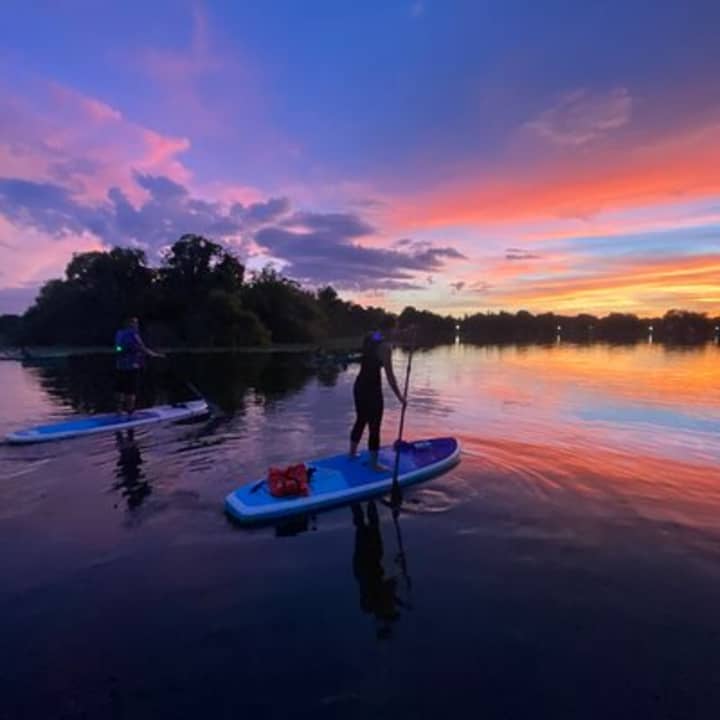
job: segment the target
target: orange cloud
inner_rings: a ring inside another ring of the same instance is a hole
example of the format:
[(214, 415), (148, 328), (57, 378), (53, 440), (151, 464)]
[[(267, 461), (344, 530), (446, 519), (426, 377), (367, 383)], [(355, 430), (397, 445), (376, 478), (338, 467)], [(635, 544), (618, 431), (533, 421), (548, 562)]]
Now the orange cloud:
[(533, 311), (586, 312), (608, 312), (624, 310), (647, 315), (664, 311), (671, 307), (696, 307), (712, 314), (720, 313), (720, 254), (706, 254), (697, 256), (675, 257), (652, 261), (638, 259), (630, 264), (622, 265), (606, 261), (600, 270), (582, 276), (559, 273), (547, 278), (509, 278), (500, 270), (490, 271), (482, 276), (491, 283), (500, 279), (509, 281), (492, 292), (483, 304), (512, 309), (526, 308)]
[(642, 144), (607, 147), (593, 153), (566, 155), (535, 165), (529, 153), (526, 167), (520, 167), (515, 175), (503, 170), (495, 176), (486, 175), (461, 180), (453, 186), (407, 198), (398, 198), (393, 204), (389, 219), (394, 226), (417, 229), (453, 225), (508, 223), (534, 219), (586, 218), (599, 212), (711, 197), (720, 193), (720, 119), (702, 127), (687, 129), (672, 136), (659, 137)]

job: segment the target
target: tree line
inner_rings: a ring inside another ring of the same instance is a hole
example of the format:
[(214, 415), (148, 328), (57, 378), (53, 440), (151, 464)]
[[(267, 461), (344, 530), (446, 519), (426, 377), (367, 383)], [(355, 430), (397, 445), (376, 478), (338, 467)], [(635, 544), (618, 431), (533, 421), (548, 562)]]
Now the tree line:
[(342, 300), (331, 286), (313, 293), (269, 267), (248, 275), (242, 263), (226, 248), (201, 236), (184, 235), (168, 249), (159, 267), (151, 267), (143, 250), (133, 248), (120, 248), (76, 254), (68, 264), (63, 278), (51, 280), (43, 285), (34, 303), (22, 316), (0, 315), (0, 342), (13, 345), (42, 346), (99, 346), (111, 343), (115, 332), (128, 317), (136, 316), (141, 319), (143, 333), (149, 343), (167, 347), (225, 347), (266, 345), (270, 343), (315, 343), (331, 337), (357, 336), (377, 326), (387, 312), (381, 308), (365, 307)]
[(505, 312), (493, 313), (480, 313), (465, 317), (460, 324), (463, 339), (476, 342), (551, 342), (557, 339), (579, 343), (596, 341), (615, 342), (628, 342), (647, 341), (651, 336), (654, 341), (672, 344), (687, 344), (704, 343), (717, 337), (720, 327), (720, 317), (710, 318), (706, 314), (682, 310), (670, 310), (660, 317), (643, 318), (627, 313), (612, 313), (602, 318), (588, 313), (571, 316), (546, 313), (534, 315), (524, 310), (513, 314)]
[[(199, 235), (184, 235), (168, 249), (159, 267), (151, 267), (141, 249), (123, 248), (75, 254), (65, 269), (65, 277), (44, 283), (33, 305), (22, 315), (0, 315), (0, 345), (106, 346), (123, 320), (138, 315), (148, 342), (165, 347), (231, 347), (265, 345), (272, 343), (319, 343), (328, 339), (357, 337), (381, 324), (389, 313), (380, 307), (364, 307), (342, 299), (330, 285), (313, 292), (269, 267), (249, 274), (241, 262), (224, 247)], [(572, 316), (518, 312), (477, 313), (458, 318), (406, 307), (398, 317), (402, 325), (414, 325), (419, 344), (450, 343), (459, 334), (464, 341), (484, 343), (519, 342), (551, 342), (559, 335), (564, 341), (585, 342), (596, 340), (623, 342), (645, 340), (650, 332), (657, 341), (680, 343), (706, 342), (716, 334), (720, 319), (693, 312), (673, 310), (658, 318), (642, 319), (630, 314), (613, 313), (605, 317), (583, 314)]]

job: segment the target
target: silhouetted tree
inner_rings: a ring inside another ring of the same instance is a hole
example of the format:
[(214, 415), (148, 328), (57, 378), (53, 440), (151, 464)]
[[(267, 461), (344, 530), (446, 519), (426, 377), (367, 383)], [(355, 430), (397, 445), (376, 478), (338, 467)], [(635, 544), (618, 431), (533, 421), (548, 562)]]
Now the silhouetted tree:
[(426, 345), (438, 343), (451, 342), (454, 337), (456, 321), (451, 316), (443, 317), (427, 311), (419, 310), (409, 305), (400, 313), (399, 322), (401, 327), (413, 326), (416, 330), (416, 341), (420, 344)]
[(22, 319), (19, 315), (13, 314), (0, 315), (0, 346), (9, 346), (16, 345), (19, 341), (22, 323)]
[(310, 293), (302, 289), (298, 283), (282, 276), (269, 266), (255, 274), (250, 282), (245, 288), (242, 295), (244, 305), (255, 314), (270, 331), (273, 342), (289, 343), (296, 342), (315, 342), (327, 336), (327, 322), (318, 305), (316, 298)]

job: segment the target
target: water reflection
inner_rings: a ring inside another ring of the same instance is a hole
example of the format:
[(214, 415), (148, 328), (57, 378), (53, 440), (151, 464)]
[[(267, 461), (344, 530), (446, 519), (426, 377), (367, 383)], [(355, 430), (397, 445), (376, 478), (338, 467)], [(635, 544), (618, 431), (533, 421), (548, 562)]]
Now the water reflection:
[[(299, 536), (298, 540), (274, 540), (271, 528), (245, 533), (231, 531), (222, 518), (222, 499), (232, 488), (263, 475), (268, 466), (335, 453), (343, 444), (352, 413), (350, 386), (356, 369), (328, 373), (325, 383), (297, 357), (195, 356), (173, 359), (176, 375), (188, 378), (225, 410), (227, 416), (190, 427), (158, 426), (116, 437), (111, 434), (34, 447), (0, 447), (0, 547), (0, 571), (8, 664), (3, 708), (8, 717), (111, 716), (104, 676), (112, 673), (126, 689), (123, 716), (148, 718), (159, 707), (174, 717), (228, 714), (227, 692), (244, 672), (244, 706), (265, 708), (270, 696), (280, 717), (314, 713), (318, 698), (379, 697), (390, 681), (389, 701), (345, 710), (346, 716), (384, 714), (399, 718), (443, 715), (449, 696), (472, 708), (479, 698), (475, 677), (484, 677), (489, 716), (530, 717), (538, 705), (541, 716), (614, 717), (610, 701), (638, 717), (717, 717), (715, 658), (720, 594), (720, 348), (667, 349), (657, 344), (576, 346), (563, 341), (560, 346), (445, 346), (415, 356), (407, 436), (458, 435), (467, 454), (456, 470), (408, 492), (396, 531), (380, 501), (323, 514), (319, 533), (312, 518), (297, 519), (275, 529), (277, 537)], [(112, 403), (111, 363), (76, 358), (57, 368), (0, 363), (0, 423), (7, 429), (80, 408)], [(160, 365), (149, 369), (147, 392), (167, 393)], [(72, 673), (57, 672), (40, 688), (34, 680), (73, 657)], [(413, 528), (409, 571), (399, 522)], [(122, 512), (109, 510), (107, 487), (114, 482)], [(396, 428), (397, 407), (388, 403), (387, 433)], [(412, 608), (410, 571), (423, 600)], [(291, 653), (297, 673), (277, 663)], [(443, 677), (445, 693), (422, 678)], [(142, 644), (117, 641), (138, 636)]]
[(116, 476), (118, 480), (113, 486), (113, 490), (119, 491), (126, 501), (128, 510), (132, 511), (140, 507), (143, 502), (152, 492), (151, 484), (145, 477), (142, 469), (143, 459), (133, 428), (124, 432), (118, 431), (115, 435), (116, 445), (119, 454), (116, 465)]
[[(196, 394), (191, 388), (197, 387), (208, 400), (224, 412), (230, 414), (242, 413), (247, 403), (249, 390), (254, 390), (262, 402), (270, 404), (288, 394), (301, 390), (308, 381), (317, 375), (323, 385), (333, 386), (343, 369), (342, 365), (330, 363), (317, 367), (308, 364), (303, 354), (273, 354), (269, 353), (247, 354), (218, 353), (205, 355), (198, 354), (172, 355), (164, 360), (152, 360), (143, 371), (139, 396), (139, 406), (144, 406), (185, 401)], [(84, 355), (54, 359), (28, 368), (48, 395), (79, 412), (87, 413), (111, 411), (114, 407), (114, 358), (109, 355)]]
[[(367, 504), (365, 513), (361, 503), (353, 504), (351, 508), (355, 530), (355, 543), (353, 557), (353, 573), (358, 584), (361, 610), (374, 617), (376, 625), (376, 634), (379, 639), (387, 639), (391, 637), (394, 623), (400, 618), (400, 609), (406, 606), (399, 593), (398, 575), (387, 575), (384, 565), (384, 548), (376, 502), (371, 500)], [(404, 564), (404, 551), (402, 554)]]
[(317, 528), (315, 516), (303, 515), (298, 516), (277, 524), (274, 527), (276, 537), (293, 537), (311, 530), (316, 532)]

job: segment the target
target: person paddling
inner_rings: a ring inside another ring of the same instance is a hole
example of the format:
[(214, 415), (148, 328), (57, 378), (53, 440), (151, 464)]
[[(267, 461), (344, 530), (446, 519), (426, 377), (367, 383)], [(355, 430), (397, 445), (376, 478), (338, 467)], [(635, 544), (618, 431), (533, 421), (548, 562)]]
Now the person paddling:
[(391, 357), (392, 348), (386, 336), (396, 327), (396, 321), (390, 315), (382, 324), (380, 329), (367, 335), (363, 342), (361, 366), (353, 390), (356, 413), (356, 420), (350, 435), (350, 458), (356, 457), (359, 443), (367, 424), (369, 431), (368, 447), (370, 455), (370, 468), (381, 473), (390, 469), (379, 464), (380, 432), (384, 407), (381, 376), (383, 367), (389, 384), (400, 403), (404, 404), (405, 400), (399, 388), (393, 369)]
[(157, 357), (164, 357), (161, 353), (155, 352), (145, 345), (139, 333), (139, 322), (137, 317), (130, 317), (123, 328), (117, 331), (115, 338), (116, 366), (116, 391), (118, 398), (118, 413), (126, 412), (129, 416), (134, 412), (136, 404), (136, 398), (139, 387), (141, 370), (144, 366), (146, 356)]

